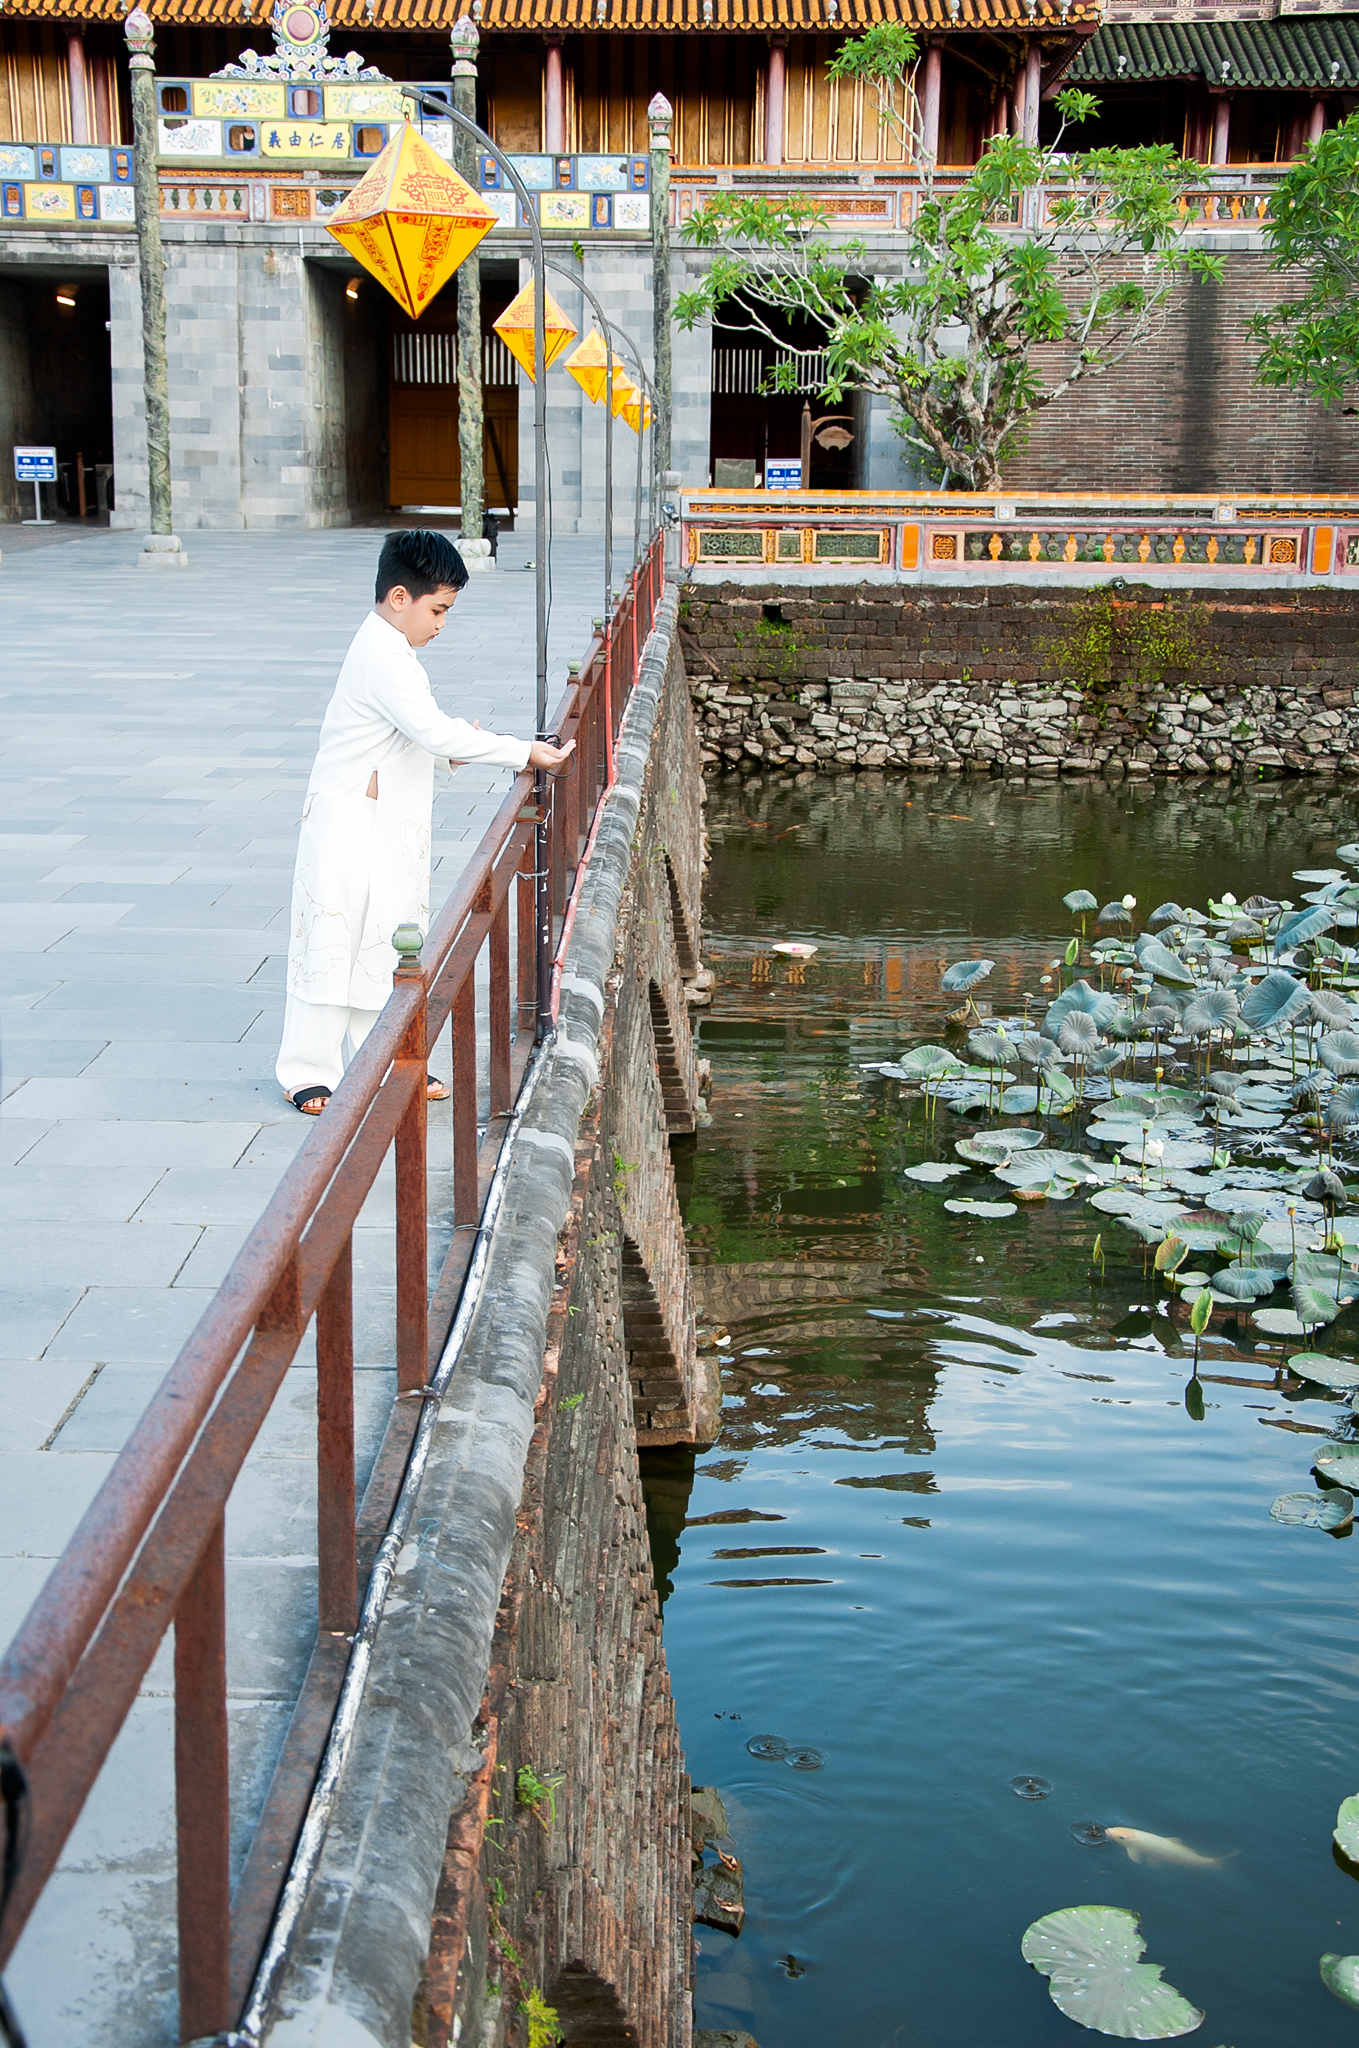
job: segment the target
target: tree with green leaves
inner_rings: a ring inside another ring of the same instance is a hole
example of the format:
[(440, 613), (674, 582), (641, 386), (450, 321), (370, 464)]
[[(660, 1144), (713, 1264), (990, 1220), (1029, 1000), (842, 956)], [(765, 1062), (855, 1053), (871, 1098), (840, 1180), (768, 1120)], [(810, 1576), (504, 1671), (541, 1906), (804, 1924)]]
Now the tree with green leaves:
[[(961, 186), (942, 185), (922, 148), (914, 78), (916, 39), (901, 24), (884, 24), (845, 44), (829, 68), (833, 77), (861, 77), (877, 91), (880, 115), (921, 166), (922, 184), (913, 218), (901, 236), (901, 277), (874, 277), (865, 244), (839, 237), (833, 217), (814, 199), (717, 193), (684, 225), (684, 238), (713, 257), (700, 286), (677, 299), (676, 316), (687, 329), (705, 321), (765, 338), (787, 353), (780, 322), (790, 315), (810, 319), (825, 334), (825, 399), (834, 406), (853, 390), (886, 395), (894, 404), (893, 426), (943, 485), (972, 490), (995, 489), (1029, 419), (1116, 364), (1158, 332), (1173, 284), (1184, 272), (1220, 278), (1220, 261), (1187, 238), (1190, 211), (1181, 201), (1203, 172), (1167, 146), (1063, 152), (1065, 130), (1096, 112), (1094, 96), (1070, 90), (1056, 96), (1062, 125), (1052, 143), (1040, 147), (1013, 137), (996, 138)], [(796, 390), (797, 368), (785, 361), (769, 372), (768, 389)]]
[(1311, 392), (1329, 406), (1341, 400), (1359, 379), (1359, 114), (1352, 114), (1343, 124), (1322, 134), (1274, 188), (1265, 229), (1276, 272), (1302, 271), (1307, 285), (1301, 295), (1251, 319), (1251, 332), (1264, 345), (1257, 364), (1257, 379), (1267, 386), (1285, 386)]

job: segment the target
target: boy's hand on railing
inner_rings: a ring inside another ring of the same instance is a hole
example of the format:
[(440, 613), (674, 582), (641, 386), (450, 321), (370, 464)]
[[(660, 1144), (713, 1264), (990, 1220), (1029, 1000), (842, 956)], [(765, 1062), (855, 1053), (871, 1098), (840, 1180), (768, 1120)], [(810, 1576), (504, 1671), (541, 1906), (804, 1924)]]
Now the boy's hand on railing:
[(563, 746), (557, 746), (547, 741), (536, 741), (530, 746), (528, 766), (554, 773), (564, 768), (575, 748), (575, 740), (570, 740)]

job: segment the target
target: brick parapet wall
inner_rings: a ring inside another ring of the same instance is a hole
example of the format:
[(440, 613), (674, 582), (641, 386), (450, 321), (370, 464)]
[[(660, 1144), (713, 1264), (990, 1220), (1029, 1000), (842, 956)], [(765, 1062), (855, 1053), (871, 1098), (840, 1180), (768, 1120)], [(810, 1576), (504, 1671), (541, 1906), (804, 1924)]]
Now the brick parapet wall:
[(1359, 767), (1359, 590), (1306, 587), (1292, 594), (1234, 588), (1165, 595), (1143, 586), (1114, 593), (1121, 623), (1166, 619), (1197, 648), (1193, 665), (1138, 688), (1115, 664), (1110, 687), (1076, 687), (1064, 673), (1059, 650), (1109, 597), (1027, 587), (832, 588), (771, 595), (732, 584), (686, 588), (680, 617), (692, 692), (699, 712), (705, 767), (957, 767), (985, 773), (1350, 773)]
[[(1260, 387), (1254, 380), (1259, 347), (1247, 330), (1251, 315), (1276, 307), (1299, 289), (1293, 275), (1273, 273), (1266, 249), (1224, 249), (1222, 282), (1184, 277), (1173, 287), (1159, 332), (1120, 363), (1079, 385), (1073, 395), (1031, 418), (1019, 447), (1004, 465), (1007, 488), (1112, 491), (1135, 489), (1166, 491), (1345, 492), (1359, 487), (1359, 417), (1337, 406), (1329, 410), (1307, 395)], [(1039, 348), (1033, 361), (1040, 378), (1052, 373), (1053, 364)]]

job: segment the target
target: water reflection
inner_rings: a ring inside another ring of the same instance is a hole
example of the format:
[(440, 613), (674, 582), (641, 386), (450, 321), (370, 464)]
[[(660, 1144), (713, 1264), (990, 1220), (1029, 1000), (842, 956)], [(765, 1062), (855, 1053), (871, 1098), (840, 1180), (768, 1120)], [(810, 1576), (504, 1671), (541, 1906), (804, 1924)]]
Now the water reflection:
[[(1359, 1629), (1346, 1549), (1270, 1519), (1271, 1500), (1308, 1480), (1316, 1439), (1349, 1414), (1342, 1399), (1277, 1379), (1282, 1347), (1224, 1309), (1201, 1342), (1198, 1373), (1139, 1244), (1079, 1198), (994, 1219), (954, 1215), (907, 1167), (952, 1153), (967, 1124), (860, 1069), (942, 1029), (939, 960), (979, 951), (998, 961), (986, 992), (1008, 1010), (1041, 987), (1071, 886), (1152, 903), (1249, 883), (1272, 892), (1353, 834), (1353, 807), (1341, 790), (1293, 787), (1045, 788), (856, 777), (715, 791), (706, 920), (717, 989), (700, 1034), (715, 1075), (712, 1128), (676, 1150), (700, 1311), (724, 1366), (723, 1441), (697, 1462), (676, 1451), (643, 1461), (659, 1579), (671, 1583), (665, 1634), (692, 1776), (721, 1787), (746, 1875), (741, 1939), (703, 1931), (698, 2024), (750, 2030), (765, 2048), (917, 2042), (921, 2048), (1048, 2048), (1084, 2038), (1019, 1959), (1019, 1934), (1039, 1914), (1094, 1899), (1140, 1911), (1154, 1956), (1208, 2014), (1204, 2038), (1246, 2048), (1348, 2040), (1351, 2019), (1318, 1982), (1318, 1955), (1359, 1951), (1359, 1897), (1329, 1856), (1335, 1804), (1354, 1789)], [(1199, 1844), (1228, 1859), (1209, 1871), (1088, 1855), (1110, 1827)], [(749, 1730), (824, 1761), (805, 1776), (751, 1750)], [(819, 949), (791, 967), (769, 949), (795, 937)], [(1015, 1798), (1014, 1780), (1051, 1786), (1048, 1797)]]

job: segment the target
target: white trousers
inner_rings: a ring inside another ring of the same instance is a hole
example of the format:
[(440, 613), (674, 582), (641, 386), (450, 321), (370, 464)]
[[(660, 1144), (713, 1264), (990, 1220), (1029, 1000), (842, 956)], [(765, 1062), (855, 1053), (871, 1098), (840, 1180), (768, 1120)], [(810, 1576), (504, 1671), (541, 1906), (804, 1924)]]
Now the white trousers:
[(276, 1065), (278, 1082), (289, 1096), (306, 1087), (321, 1085), (333, 1090), (338, 1086), (346, 1064), (345, 1047), (348, 1042), (348, 1058), (352, 1058), (369, 1034), (380, 1011), (313, 1003), (291, 993), (287, 994), (282, 1041)]

